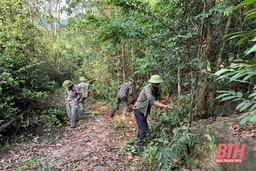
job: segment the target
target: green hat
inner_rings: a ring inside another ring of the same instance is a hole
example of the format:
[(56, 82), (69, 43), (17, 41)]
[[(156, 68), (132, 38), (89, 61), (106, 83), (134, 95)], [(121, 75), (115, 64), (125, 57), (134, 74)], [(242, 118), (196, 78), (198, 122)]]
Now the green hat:
[(128, 80), (134, 83), (135, 81), (131, 78)]
[(65, 80), (62, 85), (64, 88), (67, 88), (73, 85), (73, 82), (69, 80)]
[(86, 81), (86, 78), (84, 77), (80, 77), (80, 79), (78, 80), (82, 81)]
[(154, 83), (162, 83), (163, 81), (163, 79), (158, 75), (152, 75), (149, 81), (147, 82)]

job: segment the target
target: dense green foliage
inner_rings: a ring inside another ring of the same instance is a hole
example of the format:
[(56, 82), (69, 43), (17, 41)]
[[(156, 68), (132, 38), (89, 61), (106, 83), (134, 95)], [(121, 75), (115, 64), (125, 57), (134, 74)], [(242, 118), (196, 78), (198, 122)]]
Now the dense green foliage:
[(17, 3), (14, 1), (0, 1), (0, 8), (1, 20), (0, 27), (1, 31), (0, 36), (0, 87), (0, 96), (1, 94), (0, 103), (0, 116), (1, 132), (6, 132), (11, 130), (15, 131), (21, 129), (21, 127), (26, 127), (30, 125), (29, 118), (33, 117), (36, 113), (40, 114), (40, 110), (47, 106), (49, 92), (53, 92), (55, 87), (55, 82), (50, 80), (51, 68), (48, 67), (45, 61), (47, 48), (46, 49), (42, 43), (42, 35), (36, 26), (27, 19), (27, 10), (22, 8), (21, 4)]
[[(237, 0), (211, 0), (207, 1), (197, 0), (149, 0), (105, 0), (101, 1), (93, 0), (84, 1), (80, 0), (65, 2), (63, 7), (59, 9), (60, 1), (39, 1), (35, 0), (23, 2), (12, 0), (8, 1), (0, 0), (0, 114), (0, 134), (4, 135), (10, 130), (19, 131), (33, 126), (38, 127), (45, 132), (51, 132), (51, 125), (61, 125), (64, 113), (63, 104), (49, 103), (49, 94), (61, 86), (62, 82), (66, 79), (70, 79), (77, 83), (80, 76), (85, 76), (91, 85), (91, 101), (100, 101), (109, 108), (114, 101), (117, 86), (131, 78), (135, 79), (135, 97), (152, 74), (160, 74), (165, 81), (161, 86), (165, 95), (174, 81), (180, 79), (179, 91), (173, 99), (176, 103), (173, 113), (153, 111), (157, 118), (147, 140), (148, 145), (145, 151), (146, 156), (145, 161), (150, 169), (168, 170), (182, 164), (189, 165), (194, 162), (189, 160), (193, 153), (186, 151), (192, 148), (194, 135), (189, 128), (195, 119), (210, 117), (215, 105), (222, 105), (225, 100), (237, 100), (241, 102), (236, 109), (245, 113), (240, 116), (242, 124), (248, 121), (255, 123), (256, 110), (255, 99), (255, 17), (255, 0), (245, 0), (241, 2)], [(60, 17), (61, 10), (65, 11), (64, 19)], [(216, 99), (216, 92), (220, 93)], [(120, 127), (120, 122), (115, 124)]]
[[(241, 102), (237, 105), (236, 109), (240, 111), (245, 113), (238, 117), (242, 121), (239, 123), (243, 124), (249, 121), (254, 125), (256, 122), (256, 92), (255, 94), (256, 89), (255, 82), (256, 82), (255, 77), (255, 54), (253, 54), (253, 58), (246, 59), (244, 63), (232, 63), (226, 68), (224, 68), (216, 72), (215, 75), (219, 76), (217, 80), (225, 80), (225, 79), (229, 80), (229, 83), (236, 82), (242, 82), (247, 83), (251, 88), (247, 90), (247, 94), (242, 93), (244, 92), (233, 90), (219, 91), (220, 95), (216, 98), (225, 101), (229, 100)], [(252, 42), (256, 42), (255, 28), (251, 30), (246, 30), (241, 32), (237, 32), (226, 35), (225, 34), (225, 38), (229, 37), (231, 39), (240, 38), (236, 45), (239, 46), (246, 43), (250, 38)], [(256, 8), (253, 8), (244, 13), (247, 21), (252, 21), (255, 25), (256, 13)], [(250, 54), (255, 53), (256, 49), (255, 43), (253, 43), (254, 45), (248, 47), (245, 52), (244, 58)], [(255, 0), (246, 0), (237, 5), (237, 8), (245, 5), (249, 5), (255, 3)]]

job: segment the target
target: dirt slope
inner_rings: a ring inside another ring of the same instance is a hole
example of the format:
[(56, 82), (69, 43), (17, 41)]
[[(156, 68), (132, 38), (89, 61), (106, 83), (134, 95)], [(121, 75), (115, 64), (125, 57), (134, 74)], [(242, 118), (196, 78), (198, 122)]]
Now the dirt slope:
[[(36, 143), (30, 142), (24, 142), (19, 144), (6, 154), (1, 155), (0, 164), (0, 170), (22, 170), (37, 170), (37, 168), (42, 168), (52, 170), (60, 170), (93, 171), (144, 170), (139, 161), (137, 156), (130, 154), (125, 154), (120, 152), (120, 148), (124, 145), (124, 143), (134, 137), (136, 132), (136, 125), (133, 113), (129, 113), (126, 119), (121, 118), (122, 109), (116, 112), (116, 115), (114, 119), (109, 118), (110, 111), (103, 107), (97, 103), (88, 105), (89, 110), (98, 111), (98, 115), (92, 118), (79, 120), (76, 130), (70, 130), (68, 125), (64, 126), (61, 137), (56, 143), (50, 144), (43, 142)], [(114, 129), (114, 127), (119, 125), (124, 125), (119, 129)]]

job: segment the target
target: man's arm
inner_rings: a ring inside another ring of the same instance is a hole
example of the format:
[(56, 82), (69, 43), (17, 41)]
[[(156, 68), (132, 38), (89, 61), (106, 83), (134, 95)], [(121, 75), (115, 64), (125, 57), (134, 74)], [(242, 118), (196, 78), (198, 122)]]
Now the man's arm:
[(167, 108), (171, 110), (174, 108), (172, 106), (163, 104), (157, 101), (156, 96), (155, 98), (152, 94), (152, 91), (150, 87), (146, 87), (145, 92), (146, 90), (146, 94), (148, 98), (150, 103), (159, 107)]
[(83, 93), (79, 92), (78, 86), (76, 85), (74, 85), (74, 89), (77, 95), (76, 100), (75, 98), (75, 102), (78, 102), (82, 96), (82, 94)]
[(155, 105), (160, 107), (167, 108), (171, 110), (174, 108), (172, 106), (163, 104), (157, 101), (155, 101), (154, 104)]

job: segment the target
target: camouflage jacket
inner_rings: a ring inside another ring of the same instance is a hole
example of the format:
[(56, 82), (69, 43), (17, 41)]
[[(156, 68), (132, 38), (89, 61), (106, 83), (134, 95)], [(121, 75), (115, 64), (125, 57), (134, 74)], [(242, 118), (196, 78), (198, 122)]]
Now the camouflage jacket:
[(66, 88), (66, 99), (67, 101), (71, 101), (76, 100), (78, 102), (82, 95), (78, 92), (78, 86), (76, 84), (72, 84), (74, 85), (69, 89), (70, 88)]
[(78, 92), (82, 94), (82, 98), (84, 98), (88, 97), (89, 93), (89, 91), (90, 85), (88, 83), (82, 82), (78, 84)]

